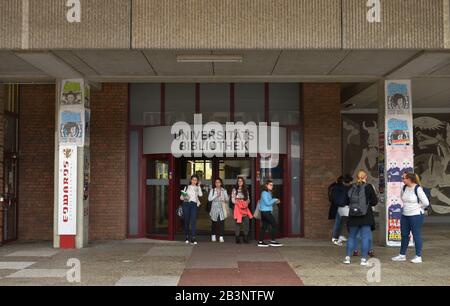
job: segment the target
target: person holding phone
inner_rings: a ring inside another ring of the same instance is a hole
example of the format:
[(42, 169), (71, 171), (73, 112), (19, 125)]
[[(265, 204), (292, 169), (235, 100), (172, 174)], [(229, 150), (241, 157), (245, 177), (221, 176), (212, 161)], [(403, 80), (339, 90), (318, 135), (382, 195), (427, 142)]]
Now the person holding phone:
[[(259, 209), (261, 213), (261, 219), (262, 225), (259, 238), (258, 247), (268, 247), (270, 246), (275, 247), (279, 247), (284, 245), (276, 241), (276, 236), (278, 225), (272, 213), (274, 205), (281, 203), (280, 200), (272, 197), (273, 183), (271, 180), (267, 180), (264, 185), (259, 204)], [(266, 232), (270, 225), (271, 229), (271, 239), (269, 243), (265, 243), (264, 239)]]
[(184, 225), (185, 242), (186, 244), (190, 243), (197, 246), (196, 235), (197, 209), (201, 204), (199, 197), (203, 196), (202, 190), (201, 190), (199, 177), (196, 175), (192, 175), (190, 181), (190, 185), (185, 187), (181, 194), (180, 198), (183, 202), (182, 205)]
[(219, 236), (219, 240), (222, 244), (224, 241), (224, 227), (225, 213), (223, 207), (223, 203), (227, 203), (228, 206), (229, 197), (226, 190), (223, 187), (223, 183), (221, 178), (216, 178), (214, 182), (214, 188), (211, 189), (208, 196), (208, 201), (211, 202), (211, 207), (210, 216), (212, 221), (211, 226), (211, 241), (216, 243), (217, 239), (216, 232), (218, 224), (219, 226), (219, 230), (218, 234)]

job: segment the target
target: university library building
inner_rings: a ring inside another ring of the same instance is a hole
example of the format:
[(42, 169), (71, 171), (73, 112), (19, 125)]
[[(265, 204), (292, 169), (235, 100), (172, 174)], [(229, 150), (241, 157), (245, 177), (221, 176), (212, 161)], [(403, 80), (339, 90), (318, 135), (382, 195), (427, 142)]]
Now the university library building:
[[(284, 242), (284, 253), (290, 244), (323, 242), (339, 256), (336, 265), (341, 264), (346, 252), (331, 242), (336, 212), (330, 213), (329, 187), (341, 175), (352, 175), (354, 184), (362, 169), (378, 200), (373, 209), (373, 247), (397, 255), (401, 239), (404, 173), (417, 173), (431, 205), (425, 211), (424, 233), (433, 228), (447, 233), (450, 228), (450, 4), (444, 0), (392, 0), (388, 1), (340, 0), (225, 1), (221, 0), (1, 0), (0, 5), (0, 144), (3, 159), (0, 165), (0, 251), (30, 243), (41, 243), (56, 252), (61, 249), (89, 249), (105, 240), (129, 246), (163, 244), (184, 246), (196, 239), (192, 256), (216, 238), (211, 220), (219, 208), (218, 218), (224, 221), (220, 236), (231, 249), (240, 233), (236, 221), (244, 217), (244, 241), (257, 250), (262, 225), (276, 225), (276, 232), (267, 245)], [(214, 193), (217, 178), (221, 178), (227, 208), (215, 206)], [(193, 191), (197, 203), (187, 210), (182, 199)], [(268, 200), (272, 204), (269, 223), (263, 207)], [(200, 188), (189, 187), (193, 176), (198, 179)], [(247, 213), (234, 206), (246, 201)], [(256, 210), (263, 217), (249, 218)], [(298, 272), (304, 284), (309, 280)]]

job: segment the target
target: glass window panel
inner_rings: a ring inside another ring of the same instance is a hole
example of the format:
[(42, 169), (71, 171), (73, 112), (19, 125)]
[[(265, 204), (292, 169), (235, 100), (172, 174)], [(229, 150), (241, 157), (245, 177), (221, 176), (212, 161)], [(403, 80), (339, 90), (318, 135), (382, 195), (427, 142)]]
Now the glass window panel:
[(147, 223), (147, 233), (155, 235), (167, 235), (169, 227), (168, 205), (169, 193), (169, 160), (149, 160), (147, 166), (146, 195), (148, 217), (149, 219)]
[(161, 84), (130, 84), (130, 125), (160, 125), (160, 110), (161, 102), (160, 98), (161, 90)]
[(193, 124), (193, 115), (195, 111), (195, 84), (188, 84), (174, 83), (172, 84), (165, 84), (165, 117), (166, 125), (171, 125), (178, 121), (184, 121)]
[(203, 116), (203, 122), (215, 121), (221, 123), (226, 123), (229, 119), (229, 110), (230, 100), (229, 96), (230, 86), (229, 84), (220, 83), (216, 84), (208, 84), (200, 84), (200, 111)]
[(298, 125), (300, 116), (299, 101), (299, 84), (295, 83), (270, 83), (269, 86), (269, 118), (271, 122), (278, 122), (282, 125)]
[(264, 118), (264, 83), (238, 83), (234, 85), (235, 87), (235, 113), (234, 115), (235, 121), (240, 121), (245, 123), (252, 121), (257, 123), (265, 121)]

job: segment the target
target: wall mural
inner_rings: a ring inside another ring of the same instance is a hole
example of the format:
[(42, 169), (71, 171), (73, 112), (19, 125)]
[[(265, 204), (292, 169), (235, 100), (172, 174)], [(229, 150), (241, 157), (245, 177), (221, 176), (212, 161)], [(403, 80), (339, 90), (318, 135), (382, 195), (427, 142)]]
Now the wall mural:
[(434, 213), (441, 214), (450, 214), (450, 169), (449, 165), (450, 161), (450, 114), (427, 114), (425, 115), (417, 115), (414, 119), (414, 139), (415, 161), (415, 168), (417, 172), (421, 176), (422, 184), (430, 189), (432, 197), (432, 209)]
[(345, 174), (349, 174), (356, 178), (357, 172), (361, 169), (365, 170), (368, 174), (368, 182), (378, 187), (378, 162), (377, 164), (379, 142), (378, 139), (378, 133), (377, 114), (361, 114), (355, 115), (343, 115), (343, 127), (342, 131), (343, 137), (343, 171)]
[[(430, 188), (432, 196), (432, 214), (450, 214), (450, 114), (414, 114), (414, 169), (421, 177), (423, 186)], [(378, 171), (377, 167), (378, 143), (378, 135), (377, 114), (343, 114), (342, 118), (343, 164), (343, 173), (348, 173), (356, 177), (356, 173), (360, 169), (366, 170), (369, 175), (368, 182), (378, 187)], [(394, 182), (399, 180), (401, 173), (412, 170), (412, 166), (406, 161), (400, 159), (392, 162), (396, 165), (389, 165), (387, 180)]]

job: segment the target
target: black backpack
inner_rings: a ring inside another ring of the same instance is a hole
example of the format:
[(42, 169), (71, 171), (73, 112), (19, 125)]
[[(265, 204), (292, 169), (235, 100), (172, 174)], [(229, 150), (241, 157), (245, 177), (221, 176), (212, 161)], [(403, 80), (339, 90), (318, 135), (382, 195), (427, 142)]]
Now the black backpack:
[(366, 215), (368, 210), (369, 205), (368, 205), (365, 193), (365, 187), (368, 185), (364, 184), (360, 185), (359, 184), (357, 185), (353, 185), (349, 191), (348, 194), (350, 200), (349, 207), (349, 216), (354, 217), (361, 217)]
[[(430, 189), (421, 186), (419, 185), (417, 183), (414, 189), (415, 194), (417, 198), (418, 203), (420, 203), (420, 199), (418, 195), (418, 191), (419, 187), (422, 187), (423, 190), (428, 200), (429, 204), (429, 206), (425, 207), (424, 210), (427, 211), (430, 209), (432, 209), (431, 204), (431, 198), (432, 198)], [(405, 184), (403, 187), (403, 194), (405, 191), (407, 186)]]

